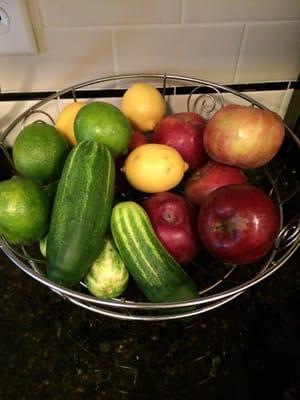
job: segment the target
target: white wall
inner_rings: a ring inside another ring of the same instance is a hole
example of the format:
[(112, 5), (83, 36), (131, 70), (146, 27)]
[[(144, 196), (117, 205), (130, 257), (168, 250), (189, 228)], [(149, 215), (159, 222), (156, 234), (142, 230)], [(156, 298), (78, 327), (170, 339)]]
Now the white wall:
[[(54, 90), (59, 90), (77, 83), (109, 75), (128, 73), (151, 73), (156, 72), (191, 76), (223, 84), (240, 83), (293, 81), (297, 79), (300, 68), (300, 0), (23, 0), (27, 2), (38, 47), (38, 55), (16, 56), (0, 56), (0, 86), (3, 93)], [(250, 93), (255, 98), (284, 117), (292, 90), (278, 90), (270, 92)], [(0, 104), (0, 128), (2, 132), (15, 116), (28, 106), (28, 102), (2, 102)]]
[(295, 80), (300, 70), (300, 0), (27, 0), (39, 51), (38, 55), (20, 56), (0, 56), (0, 84), (3, 91), (56, 90), (79, 82), (106, 75), (133, 72), (151, 72), (174, 73), (199, 77), (221, 83)]

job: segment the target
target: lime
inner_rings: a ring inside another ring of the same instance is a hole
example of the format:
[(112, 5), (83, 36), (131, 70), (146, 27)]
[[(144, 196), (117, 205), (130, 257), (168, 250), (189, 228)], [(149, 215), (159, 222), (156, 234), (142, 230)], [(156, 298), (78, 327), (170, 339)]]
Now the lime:
[(15, 176), (8, 180), (0, 182), (0, 234), (4, 236), (9, 243), (13, 245), (23, 245), (30, 244), (40, 239), (47, 232), (50, 216), (50, 208), (48, 198), (46, 194), (37, 182), (21, 177)]
[(66, 158), (69, 151), (69, 147), (66, 139), (58, 132), (56, 128), (45, 123), (35, 122), (26, 126), (19, 134), (13, 146), (13, 160), (17, 171), (24, 177), (43, 182), (49, 182), (59, 178)]
[(122, 112), (112, 104), (103, 102), (94, 102), (86, 105), (80, 109), (75, 119), (74, 126), (75, 135), (78, 142), (85, 140), (92, 140), (98, 143), (106, 145), (110, 150), (113, 156), (126, 153), (127, 151), (131, 136), (131, 127), (129, 122)]
[(76, 116), (78, 112), (83, 106), (87, 104), (88, 103), (84, 102), (77, 101), (69, 104), (63, 108), (63, 109), (58, 116), (56, 122), (55, 126), (58, 130), (58, 131), (64, 135), (66, 139), (70, 142), (71, 145), (75, 145), (77, 141), (75, 136), (74, 129), (74, 121)]
[(166, 112), (166, 103), (161, 93), (154, 87), (146, 83), (136, 83), (131, 86), (128, 89), (125, 93), (122, 99), (121, 108), (122, 111), (129, 120), (135, 129), (144, 132), (152, 131), (160, 120), (163, 118)]

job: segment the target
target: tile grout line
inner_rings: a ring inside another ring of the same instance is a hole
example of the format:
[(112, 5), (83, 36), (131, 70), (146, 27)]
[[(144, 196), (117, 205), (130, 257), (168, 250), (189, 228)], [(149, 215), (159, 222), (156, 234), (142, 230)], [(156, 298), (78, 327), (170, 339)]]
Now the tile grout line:
[(180, 24), (183, 25), (184, 23), (183, 18), (183, 14), (184, 0), (180, 0)]
[(244, 42), (246, 27), (246, 25), (248, 24), (244, 23), (241, 37), (240, 44), (238, 52), (238, 55), (235, 67), (233, 79), (233, 83), (237, 82), (236, 81), (237, 72), (240, 64), (241, 54), (241, 50), (243, 46)]
[(116, 61), (116, 55), (115, 34), (115, 27), (111, 26), (110, 28), (111, 34), (111, 42), (112, 50), (113, 66), (113, 70), (115, 75), (117, 74)]

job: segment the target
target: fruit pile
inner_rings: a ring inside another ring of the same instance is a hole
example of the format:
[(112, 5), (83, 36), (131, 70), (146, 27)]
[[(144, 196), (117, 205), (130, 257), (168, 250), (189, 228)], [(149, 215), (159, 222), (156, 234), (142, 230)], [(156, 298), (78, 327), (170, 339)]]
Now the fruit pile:
[(150, 302), (182, 301), (197, 298), (197, 287), (184, 267), (205, 252), (225, 263), (248, 265), (259, 261), (271, 251), (280, 228), (279, 210), (267, 194), (247, 180), (247, 170), (264, 166), (278, 153), (284, 138), (284, 125), (279, 116), (271, 111), (231, 104), (223, 107), (208, 120), (193, 112), (167, 114), (165, 99), (157, 89), (147, 83), (137, 83), (125, 90), (120, 109), (109, 103), (100, 101), (71, 103), (61, 111), (54, 126), (39, 122), (28, 124), (18, 135), (12, 150), (15, 174), (11, 179), (0, 182), (0, 233), (12, 245), (21, 246), (39, 242), (41, 254), (46, 258), (48, 279), (67, 287), (73, 287), (83, 280), (91, 293), (101, 298), (112, 298), (123, 294), (131, 277)]

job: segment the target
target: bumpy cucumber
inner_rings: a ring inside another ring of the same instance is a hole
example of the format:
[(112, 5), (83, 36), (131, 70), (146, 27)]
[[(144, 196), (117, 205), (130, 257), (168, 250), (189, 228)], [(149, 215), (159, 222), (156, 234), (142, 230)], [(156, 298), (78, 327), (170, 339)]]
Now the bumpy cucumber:
[(55, 197), (47, 240), (46, 254), (47, 262), (47, 274), (50, 279), (65, 286), (72, 286), (80, 281), (87, 272), (100, 253), (103, 239), (109, 225), (114, 191), (115, 177), (114, 162), (111, 154), (107, 147), (91, 141), (83, 141), (74, 147), (70, 153), (64, 166)]
[(147, 299), (151, 302), (173, 302), (193, 299), (197, 297), (197, 289), (194, 283), (183, 269), (164, 248), (153, 230), (150, 220), (144, 209), (138, 204), (132, 201), (118, 203), (113, 207), (111, 218), (111, 230), (116, 245), (123, 260), (129, 272)]
[(129, 275), (124, 263), (114, 244), (113, 239), (109, 237), (104, 240), (103, 248), (101, 250), (100, 254), (93, 264), (85, 278), (85, 282), (89, 291), (97, 297), (105, 299), (110, 299), (121, 295), (125, 290), (128, 283)]

